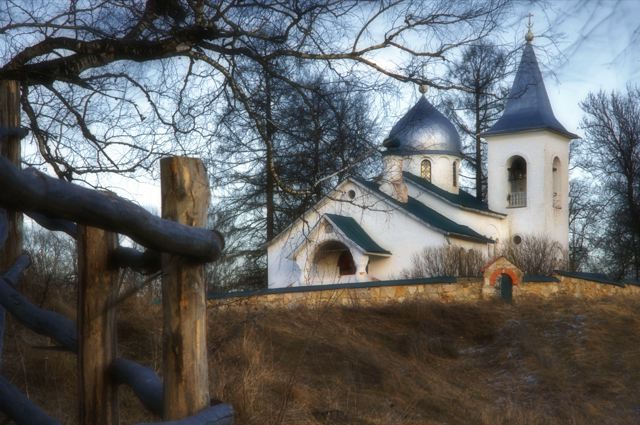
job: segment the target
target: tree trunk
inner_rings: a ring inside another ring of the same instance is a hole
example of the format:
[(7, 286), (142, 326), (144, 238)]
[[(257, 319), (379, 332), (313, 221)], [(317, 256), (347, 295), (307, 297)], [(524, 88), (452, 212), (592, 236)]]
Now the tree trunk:
[[(207, 349), (206, 340), (206, 291), (203, 266), (178, 255), (162, 254), (163, 282), (164, 345), (163, 349), (164, 387), (164, 420), (180, 419), (193, 414), (209, 405)], [(163, 218), (191, 226), (202, 227), (206, 224), (210, 195), (206, 173), (203, 163), (199, 159), (180, 157), (172, 157), (161, 159), (162, 208)]]
[(275, 130), (272, 120), (272, 103), (270, 77), (267, 72), (264, 73), (265, 83), (265, 97), (266, 109), (265, 118), (266, 116), (265, 128), (267, 141), (266, 158), (266, 183), (265, 187), (266, 203), (266, 237), (267, 241), (271, 241), (275, 235), (275, 204), (274, 200), (275, 184), (275, 180), (273, 174), (275, 166), (274, 165), (273, 146)]
[(480, 135), (481, 131), (480, 124), (480, 93), (476, 90), (475, 97), (475, 167), (476, 193), (476, 197), (480, 200), (484, 201), (483, 183), (482, 154), (482, 144)]

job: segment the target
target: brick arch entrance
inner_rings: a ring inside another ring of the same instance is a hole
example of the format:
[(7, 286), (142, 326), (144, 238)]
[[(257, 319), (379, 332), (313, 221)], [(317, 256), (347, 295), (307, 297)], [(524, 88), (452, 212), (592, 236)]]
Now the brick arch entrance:
[(492, 260), (482, 269), (484, 280), (482, 292), (482, 296), (488, 298), (499, 296), (505, 300), (510, 301), (514, 295), (517, 295), (519, 289), (515, 289), (521, 284), (523, 277), (523, 272), (506, 258), (501, 256)]
[(518, 277), (515, 271), (510, 268), (503, 267), (494, 270), (490, 276), (489, 282), (491, 286), (495, 286), (497, 280), (499, 276), (505, 275), (510, 278), (512, 284), (516, 286), (519, 284)]

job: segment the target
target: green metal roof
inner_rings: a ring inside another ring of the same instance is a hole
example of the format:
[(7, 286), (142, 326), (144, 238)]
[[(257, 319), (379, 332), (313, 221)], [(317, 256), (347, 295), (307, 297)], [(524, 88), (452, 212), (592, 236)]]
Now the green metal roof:
[(457, 277), (443, 276), (441, 277), (434, 277), (407, 279), (361, 282), (338, 284), (312, 285), (278, 288), (243, 291), (227, 292), (208, 292), (208, 299), (222, 299), (240, 297), (246, 297), (262, 295), (287, 293), (310, 292), (357, 288), (369, 288), (393, 286), (424, 285), (449, 284), (453, 284), (457, 283)]
[(466, 208), (499, 215), (503, 216), (506, 214), (495, 212), (489, 209), (487, 204), (474, 196), (460, 189), (458, 195), (447, 191), (437, 186), (421, 177), (412, 174), (408, 172), (403, 172), (404, 178), (414, 183), (423, 189), (429, 191), (446, 200), (452, 203)]
[(407, 203), (402, 203), (387, 195), (380, 191), (376, 183), (361, 179), (353, 178), (358, 182), (379, 195), (390, 201), (395, 205), (421, 220), (425, 223), (438, 229), (444, 233), (451, 236), (483, 243), (494, 243), (493, 240), (482, 235), (467, 226), (459, 224), (453, 221), (423, 204), (414, 198), (409, 197)]
[(558, 283), (561, 281), (557, 278), (552, 276), (537, 275), (533, 275), (525, 274), (523, 278), (523, 282), (543, 282), (554, 283)]
[(333, 224), (337, 226), (342, 233), (349, 239), (355, 243), (367, 253), (389, 255), (392, 253), (379, 246), (366, 232), (353, 218), (334, 214), (324, 214)]
[(559, 275), (581, 279), (588, 280), (595, 282), (623, 287), (625, 286), (624, 284), (609, 278), (604, 274), (600, 273), (576, 272), (572, 272), (557, 270), (554, 272)]

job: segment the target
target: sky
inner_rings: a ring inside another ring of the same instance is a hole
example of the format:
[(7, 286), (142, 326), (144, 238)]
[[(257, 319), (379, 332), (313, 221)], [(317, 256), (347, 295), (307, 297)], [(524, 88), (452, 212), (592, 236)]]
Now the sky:
[[(505, 44), (515, 46), (524, 43), (524, 36), (527, 30), (527, 14), (532, 13), (533, 32), (536, 36), (533, 42), (551, 103), (557, 118), (570, 131), (580, 135), (580, 124), (582, 113), (579, 104), (590, 92), (618, 90), (623, 90), (627, 84), (640, 84), (640, 0), (560, 0), (534, 1), (516, 0), (514, 9), (508, 23), (509, 28), (501, 37)], [(160, 210), (160, 194), (159, 181), (141, 180), (133, 185), (130, 179), (110, 178), (108, 186), (115, 192), (156, 212)], [(416, 87), (408, 86), (404, 90), (410, 93), (398, 102), (398, 116), (382, 116), (382, 127), (385, 134), (405, 111), (409, 109), (419, 96)]]
[(557, 117), (568, 130), (580, 135), (579, 126), (582, 114), (579, 104), (586, 98), (589, 92), (620, 90), (624, 90), (627, 84), (640, 84), (640, 0), (608, 0), (566, 1), (558, 0), (549, 2), (554, 6), (549, 12), (533, 9), (534, 23), (537, 16), (543, 18), (543, 23), (548, 24), (553, 31), (559, 33), (556, 48), (558, 55), (555, 59), (543, 67), (543, 76), (551, 102)]

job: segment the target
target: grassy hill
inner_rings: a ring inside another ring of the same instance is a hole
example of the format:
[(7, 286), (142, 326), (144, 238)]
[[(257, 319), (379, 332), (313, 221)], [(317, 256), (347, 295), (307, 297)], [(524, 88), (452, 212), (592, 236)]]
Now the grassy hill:
[[(497, 301), (472, 304), (406, 303), (374, 308), (345, 308), (328, 305), (322, 309), (263, 310), (257, 311), (209, 309), (209, 346), (212, 396), (235, 405), (238, 424), (357, 424), (640, 424), (640, 300), (618, 299), (587, 300), (558, 299), (550, 301), (528, 301), (509, 306)], [(67, 423), (74, 423), (75, 359), (68, 354), (34, 348), (47, 342), (12, 323), (8, 332), (3, 372), (51, 414)], [(161, 360), (161, 321), (158, 307), (141, 300), (130, 300), (120, 308), (120, 352), (159, 369)], [(121, 391), (123, 425), (150, 418), (128, 390)]]

